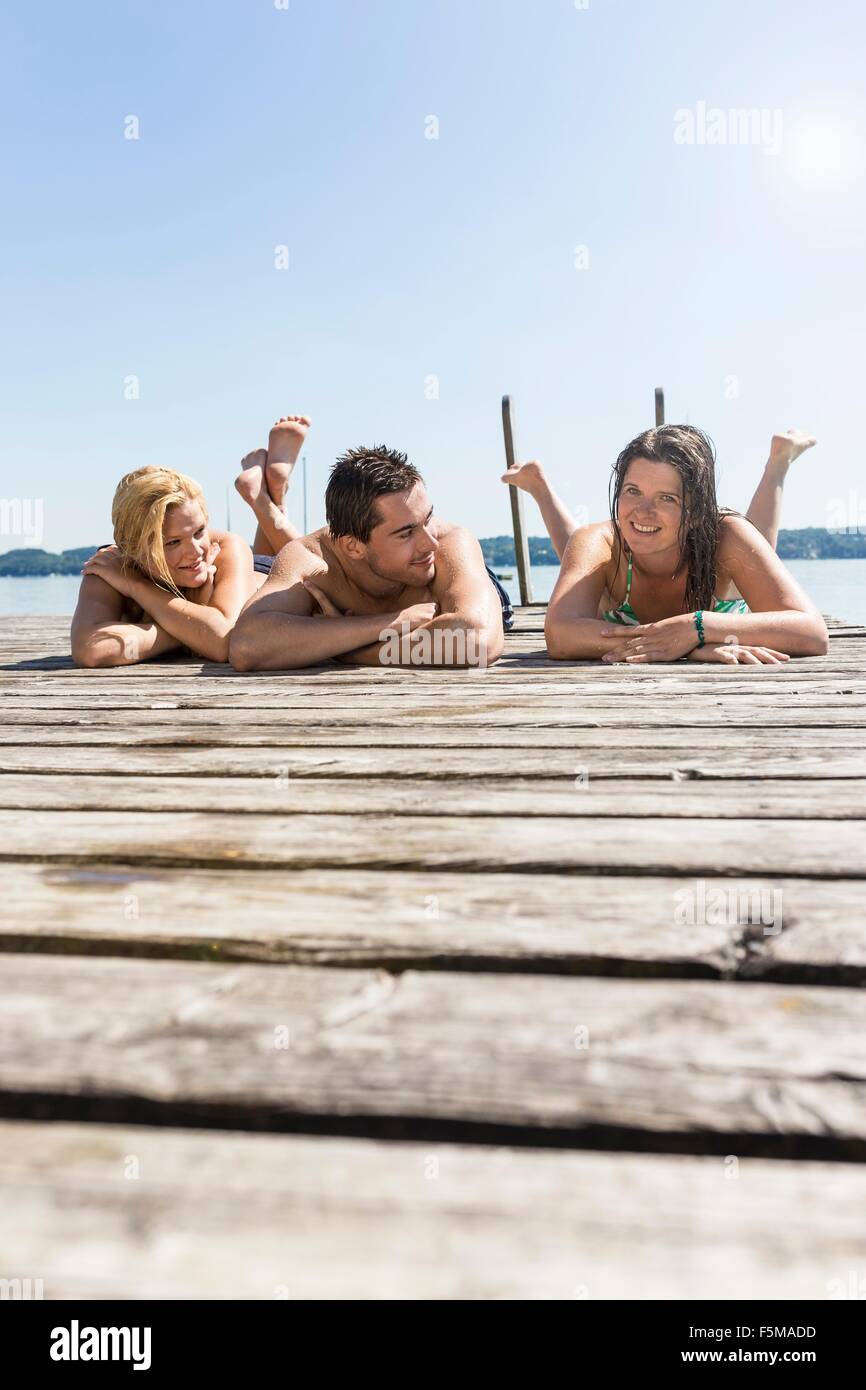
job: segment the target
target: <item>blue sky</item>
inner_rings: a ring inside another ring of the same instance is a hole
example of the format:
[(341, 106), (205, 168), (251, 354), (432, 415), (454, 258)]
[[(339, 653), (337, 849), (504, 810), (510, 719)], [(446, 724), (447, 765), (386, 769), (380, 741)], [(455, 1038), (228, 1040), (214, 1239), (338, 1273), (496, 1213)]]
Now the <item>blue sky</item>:
[[(108, 540), (111, 493), (120, 474), (146, 463), (168, 463), (201, 480), (217, 524), (225, 523), (225, 492), (243, 452), (262, 443), (276, 414), (305, 411), (315, 419), (308, 446), (312, 525), (320, 523), (327, 467), (347, 445), (381, 440), (405, 449), (425, 474), (437, 511), (486, 535), (509, 529), (498, 402), (504, 390), (515, 397), (520, 454), (541, 457), (568, 502), (595, 518), (606, 514), (609, 465), (627, 440), (651, 422), (653, 386), (665, 385), (669, 419), (688, 419), (710, 431), (719, 449), (722, 500), (745, 508), (774, 426), (802, 425), (820, 435), (819, 449), (796, 464), (788, 488), (785, 525), (825, 524), (833, 500), (864, 489), (859, 440), (863, 362), (866, 109), (862, 79), (865, 12), (851, 3), (593, 0), (581, 11), (569, 0), (290, 0), (286, 10), (267, 0), (106, 1), (7, 7), (2, 36), (3, 225), (0, 443), (4, 497), (43, 497), (46, 549)], [(784, 146), (677, 144), (675, 112), (707, 107), (784, 113)], [(253, 533), (233, 494), (232, 524)], [(289, 247), (289, 269), (276, 269), (274, 247)], [(123, 138), (127, 116), (139, 118), (139, 139)], [(138, 377), (140, 398), (124, 398), (128, 377)], [(424, 138), (430, 115), (439, 119), (439, 139)], [(22, 544), (21, 537), (0, 535), (0, 550)]]

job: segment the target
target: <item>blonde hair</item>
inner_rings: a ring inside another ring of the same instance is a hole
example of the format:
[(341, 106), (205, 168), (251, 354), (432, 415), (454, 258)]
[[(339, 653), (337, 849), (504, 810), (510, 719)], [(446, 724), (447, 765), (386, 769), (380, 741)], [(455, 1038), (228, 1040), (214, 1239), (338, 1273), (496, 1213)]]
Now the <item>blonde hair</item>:
[(125, 569), (135, 566), (155, 582), (180, 595), (166, 559), (163, 537), (163, 526), (168, 508), (189, 501), (199, 501), (207, 521), (207, 508), (201, 487), (192, 478), (170, 469), (149, 464), (124, 476), (118, 485), (112, 503), (112, 523), (115, 543), (120, 551)]

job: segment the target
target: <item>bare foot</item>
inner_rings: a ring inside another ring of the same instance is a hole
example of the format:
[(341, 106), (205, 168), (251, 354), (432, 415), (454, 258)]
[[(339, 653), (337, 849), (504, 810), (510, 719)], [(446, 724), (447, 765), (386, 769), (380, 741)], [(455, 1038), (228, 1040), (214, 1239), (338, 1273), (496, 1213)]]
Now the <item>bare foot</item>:
[(533, 495), (546, 484), (546, 477), (541, 463), (536, 460), (531, 460), (520, 464), (516, 464), (505, 472), (501, 477), (501, 481), (509, 485), (517, 487)]
[(788, 466), (801, 454), (816, 444), (816, 438), (800, 430), (791, 428), (782, 433), (772, 435), (769, 463), (773, 468), (786, 471)]
[(309, 417), (295, 415), (283, 417), (274, 424), (269, 435), (265, 478), (268, 490), (273, 501), (278, 507), (282, 507), (292, 471), (311, 423)]
[(267, 452), (263, 447), (250, 452), (241, 461), (241, 472), (235, 480), (235, 488), (248, 504), (255, 510), (265, 485), (265, 468), (267, 461)]

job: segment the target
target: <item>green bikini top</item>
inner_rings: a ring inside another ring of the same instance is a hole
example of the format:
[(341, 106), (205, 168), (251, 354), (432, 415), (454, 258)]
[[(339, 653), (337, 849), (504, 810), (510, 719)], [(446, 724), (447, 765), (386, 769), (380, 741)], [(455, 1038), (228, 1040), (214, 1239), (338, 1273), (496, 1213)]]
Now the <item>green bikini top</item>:
[[(641, 624), (630, 602), (630, 593), (632, 584), (633, 568), (633, 556), (629, 550), (628, 557), (627, 584), (625, 597), (620, 605), (614, 609), (604, 612), (603, 616), (605, 621), (628, 626), (637, 626)], [(712, 611), (744, 614), (749, 612), (746, 602), (741, 598), (725, 600), (719, 600), (714, 597)]]

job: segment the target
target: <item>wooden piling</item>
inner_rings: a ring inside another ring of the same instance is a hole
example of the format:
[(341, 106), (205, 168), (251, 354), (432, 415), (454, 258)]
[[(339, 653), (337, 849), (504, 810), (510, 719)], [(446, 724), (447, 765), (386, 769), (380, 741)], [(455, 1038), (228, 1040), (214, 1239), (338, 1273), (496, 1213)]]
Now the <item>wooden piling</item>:
[[(533, 600), (530, 557), (525, 522), (522, 491), (515, 487), (509, 488), (516, 562), (518, 574), (520, 601), (523, 605), (531, 604)], [(502, 399), (502, 417), (506, 464), (506, 468), (511, 468), (516, 460), (514, 440), (512, 406), (510, 396), (504, 395)]]

